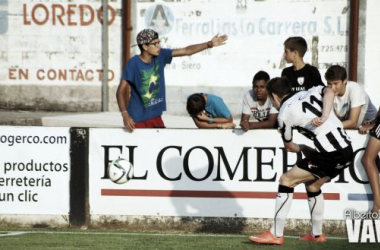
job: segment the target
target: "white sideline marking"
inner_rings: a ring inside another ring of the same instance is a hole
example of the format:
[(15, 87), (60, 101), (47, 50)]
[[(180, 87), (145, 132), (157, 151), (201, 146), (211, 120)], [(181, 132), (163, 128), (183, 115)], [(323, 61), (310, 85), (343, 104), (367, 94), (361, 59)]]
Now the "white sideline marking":
[[(1, 234), (4, 233), (0, 231), (0, 237), (2, 236), (6, 236), (26, 234), (73, 234), (96, 235), (120, 235), (143, 236), (168, 236), (191, 237), (229, 237), (234, 238), (243, 237), (248, 237), (248, 235), (241, 235), (221, 234), (177, 234), (171, 233), (167, 234), (161, 233), (139, 233), (117, 232), (66, 232), (62, 232), (40, 231), (18, 231), (4, 232), (7, 234)], [(326, 238), (330, 239), (339, 240), (348, 240), (348, 238), (342, 237), (337, 237), (329, 236)], [(298, 238), (301, 236), (283, 236), (286, 238)]]
[(0, 237), (10, 236), (14, 236), (19, 235), (26, 234), (26, 232), (13, 231), (9, 231), (3, 232), (0, 231)]

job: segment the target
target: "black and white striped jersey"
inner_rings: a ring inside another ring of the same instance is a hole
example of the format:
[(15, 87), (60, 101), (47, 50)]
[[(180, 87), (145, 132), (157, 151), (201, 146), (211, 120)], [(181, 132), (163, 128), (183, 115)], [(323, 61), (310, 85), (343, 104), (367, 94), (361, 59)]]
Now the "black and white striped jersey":
[(331, 152), (343, 148), (345, 148), (351, 144), (351, 140), (346, 133), (340, 120), (336, 116), (332, 110), (328, 119), (320, 126), (316, 127), (311, 124), (312, 119), (322, 116), (323, 98), (323, 90), (326, 86), (318, 86), (312, 88), (307, 91), (302, 91), (284, 99), (280, 108), (278, 117), (279, 129), (282, 133), (282, 137), (285, 142), (291, 142), (293, 137), (292, 130), (294, 128), (313, 141), (316, 148), (319, 152)]

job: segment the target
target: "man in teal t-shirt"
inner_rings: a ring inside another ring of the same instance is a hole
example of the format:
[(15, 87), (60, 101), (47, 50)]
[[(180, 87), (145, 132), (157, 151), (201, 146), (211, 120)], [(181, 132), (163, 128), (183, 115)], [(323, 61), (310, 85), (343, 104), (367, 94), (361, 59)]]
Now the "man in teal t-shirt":
[(170, 64), (173, 57), (188, 56), (216, 46), (224, 45), (227, 39), (227, 35), (215, 36), (210, 41), (199, 44), (191, 45), (181, 49), (162, 49), (161, 47), (158, 33), (150, 29), (144, 29), (137, 34), (137, 44), (141, 52), (140, 55), (135, 55), (128, 61), (117, 90), (116, 96), (119, 108), (123, 118), (124, 127), (129, 131), (133, 131), (136, 128), (161, 128), (165, 127), (161, 117), (162, 113), (166, 110), (166, 102), (165, 83), (164, 68), (166, 64)]

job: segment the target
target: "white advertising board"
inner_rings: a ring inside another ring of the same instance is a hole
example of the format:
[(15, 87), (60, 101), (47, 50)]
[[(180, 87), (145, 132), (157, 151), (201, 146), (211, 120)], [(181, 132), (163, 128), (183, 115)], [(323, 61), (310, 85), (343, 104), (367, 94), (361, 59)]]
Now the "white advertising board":
[[(306, 62), (319, 68), (322, 76), (328, 67), (333, 64), (347, 66), (348, 54), (349, 0), (266, 0), (262, 1), (246, 0), (214, 0), (172, 1), (158, 0), (154, 1), (136, 1), (136, 32), (145, 28), (151, 28), (160, 33), (163, 48), (180, 48), (189, 45), (208, 41), (217, 34), (227, 34), (229, 38), (226, 45), (210, 49), (189, 57), (174, 58), (171, 65), (167, 67), (166, 81), (168, 85), (181, 86), (221, 86), (226, 87), (250, 85), (254, 74), (261, 69), (267, 71), (271, 77), (280, 76), (282, 69), (287, 65), (283, 58), (284, 49), (283, 44), (288, 37), (295, 36), (301, 36), (305, 38), (308, 44), (308, 50), (304, 58)], [(138, 49), (134, 52), (139, 53)]]
[[(288, 153), (284, 150), (280, 134), (275, 130), (259, 130), (244, 132), (240, 130), (230, 130), (166, 129), (156, 130), (152, 129), (138, 130), (128, 133), (121, 129), (95, 129), (90, 130), (89, 168), (90, 198), (90, 213), (104, 215), (124, 215), (234, 217), (273, 218), (275, 199), (278, 187), (278, 181), (287, 166), (291, 167), (297, 160), (297, 154)], [(371, 205), (367, 194), (371, 192), (368, 184), (363, 184), (367, 179), (360, 161), (367, 136), (360, 135), (355, 131), (349, 131), (356, 154), (354, 165), (322, 188), (325, 197), (326, 219), (343, 219), (343, 212), (349, 208), (364, 212)], [(134, 163), (134, 179), (124, 184), (116, 184), (106, 177), (107, 164), (120, 156)], [(296, 187), (290, 218), (305, 219), (310, 217), (304, 185)], [(310, 145), (310, 141), (295, 132), (295, 141)]]
[(26, 127), (12, 127), (2, 126), (0, 134), (0, 150), (1, 154), (0, 163), (0, 214), (47, 214), (52, 215), (56, 214), (65, 215), (69, 215), (69, 202), (70, 164), (70, 141), (69, 128)]

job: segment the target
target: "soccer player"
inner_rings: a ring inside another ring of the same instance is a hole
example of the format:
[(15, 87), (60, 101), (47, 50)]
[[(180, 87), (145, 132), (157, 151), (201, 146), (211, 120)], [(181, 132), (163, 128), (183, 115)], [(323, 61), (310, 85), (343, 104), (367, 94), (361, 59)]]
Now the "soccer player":
[[(283, 232), (286, 219), (291, 206), (294, 189), (299, 183), (305, 183), (307, 192), (312, 224), (311, 232), (300, 238), (303, 241), (312, 241), (323, 242), (327, 240), (322, 233), (322, 224), (324, 208), (324, 202), (323, 195), (320, 188), (325, 183), (340, 174), (345, 168), (349, 166), (353, 158), (353, 151), (350, 140), (343, 128), (342, 124), (332, 111), (332, 105), (334, 97), (333, 91), (329, 88), (322, 86), (314, 87), (306, 91), (302, 91), (295, 94), (291, 94), (291, 86), (286, 78), (274, 78), (268, 82), (267, 86), (268, 94), (275, 108), (279, 110), (278, 119), (279, 130), (281, 131), (283, 142), (286, 149), (291, 152), (302, 152), (307, 157), (297, 162), (298, 163), (280, 177), (278, 192), (276, 199), (274, 223), (270, 230), (262, 234), (254, 236), (250, 236), (248, 240), (262, 244), (273, 244), (282, 245), (284, 242)], [(292, 129), (295, 128), (302, 134), (306, 136), (313, 141), (316, 149), (300, 144), (293, 142)]]
[[(264, 71), (259, 71), (254, 75), (252, 83), (252, 89), (246, 92), (243, 99), (243, 105), (240, 124), (241, 128), (245, 131), (252, 129), (269, 128), (274, 128), (276, 121), (278, 112), (273, 106), (267, 94), (266, 85), (270, 78), (268, 73)], [(252, 115), (252, 119), (250, 119)]]

